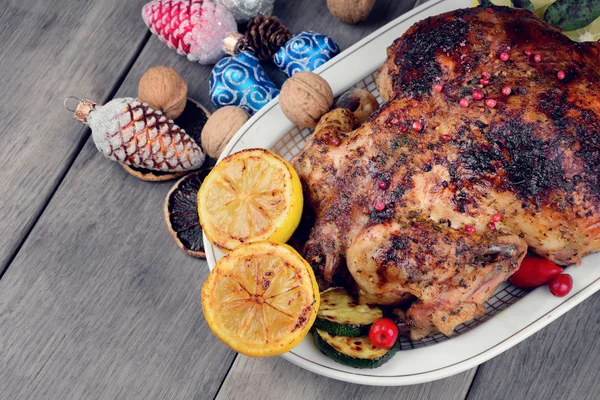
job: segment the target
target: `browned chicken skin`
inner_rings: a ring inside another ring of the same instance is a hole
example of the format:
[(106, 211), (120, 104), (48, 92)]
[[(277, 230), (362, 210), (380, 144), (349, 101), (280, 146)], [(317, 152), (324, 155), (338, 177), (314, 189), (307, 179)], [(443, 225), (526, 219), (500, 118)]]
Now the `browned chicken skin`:
[[(381, 304), (398, 304), (411, 297), (419, 299), (407, 311), (413, 340), (440, 331), (449, 335), (455, 326), (484, 313), (483, 303), (492, 295), (496, 287), (517, 269), (528, 248), (561, 265), (579, 264), (582, 256), (600, 249), (600, 53), (597, 44), (576, 44), (532, 14), (523, 10), (495, 7), (493, 14), (479, 8), (457, 11), (426, 19), (412, 27), (388, 49), (388, 58), (378, 76), (378, 89), (387, 102), (364, 125), (351, 132), (354, 122), (351, 113), (336, 109), (321, 121), (313, 137), (293, 162), (304, 184), (308, 200), (317, 218), (305, 248), (305, 257), (330, 285), (340, 275), (350, 273), (362, 302)], [(493, 214), (501, 214), (502, 221), (489, 228)], [(468, 108), (460, 107), (460, 99), (468, 100)], [(483, 100), (477, 100), (474, 91), (482, 92)], [(501, 93), (504, 87), (510, 87), (510, 95)], [(441, 92), (434, 90), (435, 83), (443, 86)], [(509, 54), (509, 60), (501, 60), (501, 53)], [(564, 79), (558, 79), (558, 71), (564, 71)]]

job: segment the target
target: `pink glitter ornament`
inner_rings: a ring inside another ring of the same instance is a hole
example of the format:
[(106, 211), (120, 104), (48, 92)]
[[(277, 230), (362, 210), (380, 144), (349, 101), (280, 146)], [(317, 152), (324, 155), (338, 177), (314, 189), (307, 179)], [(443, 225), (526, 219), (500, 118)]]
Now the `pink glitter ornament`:
[(197, 0), (155, 0), (148, 3), (143, 7), (142, 16), (144, 21), (151, 31), (170, 48), (176, 50), (178, 54), (187, 56), (190, 61), (196, 61), (202, 64), (213, 64), (225, 56), (223, 41), (227, 35), (233, 32), (237, 32), (237, 26), (234, 18), (230, 11), (220, 4), (216, 4), (211, 1)]

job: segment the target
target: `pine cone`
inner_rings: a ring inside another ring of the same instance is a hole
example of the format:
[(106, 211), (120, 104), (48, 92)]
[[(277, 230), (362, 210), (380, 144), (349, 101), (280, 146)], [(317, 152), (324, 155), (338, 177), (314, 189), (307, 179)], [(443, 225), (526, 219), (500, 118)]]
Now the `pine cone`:
[(291, 34), (287, 28), (278, 18), (270, 16), (259, 15), (248, 22), (246, 34), (248, 48), (252, 50), (260, 61), (268, 60), (290, 39)]
[(114, 99), (103, 106), (96, 105), (89, 101), (82, 101), (76, 111), (76, 119), (88, 124), (92, 130), (92, 136), (98, 150), (110, 159), (130, 166), (158, 171), (171, 172), (184, 171), (196, 169), (202, 165), (205, 157), (201, 149), (191, 137), (171, 120), (166, 118), (160, 111), (156, 111), (132, 98)]

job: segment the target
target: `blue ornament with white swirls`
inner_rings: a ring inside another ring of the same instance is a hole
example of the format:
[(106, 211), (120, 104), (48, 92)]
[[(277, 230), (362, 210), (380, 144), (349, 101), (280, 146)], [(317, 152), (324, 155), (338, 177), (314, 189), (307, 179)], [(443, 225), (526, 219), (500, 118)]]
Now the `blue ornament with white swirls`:
[(209, 84), (210, 97), (213, 104), (218, 108), (228, 105), (238, 106), (246, 110), (251, 114), (255, 113), (271, 100), (279, 95), (279, 90), (274, 84), (266, 75), (258, 60), (252, 52), (245, 51), (234, 56), (221, 59), (214, 67), (211, 73)]
[(340, 52), (339, 46), (329, 37), (312, 31), (307, 31), (295, 35), (282, 47), (278, 51), (275, 55), (273, 60), (275, 64), (279, 68), (290, 77), (296, 73), (302, 71), (313, 71), (320, 66), (335, 56)]

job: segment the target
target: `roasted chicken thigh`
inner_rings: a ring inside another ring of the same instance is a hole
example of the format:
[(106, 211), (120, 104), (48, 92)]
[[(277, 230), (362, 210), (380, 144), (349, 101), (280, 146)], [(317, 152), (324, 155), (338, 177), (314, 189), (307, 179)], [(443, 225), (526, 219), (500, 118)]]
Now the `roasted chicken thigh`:
[(321, 120), (312, 138), (292, 162), (303, 182), (307, 200), (317, 216), (303, 254), (329, 286), (340, 276), (350, 276), (361, 302), (388, 305), (414, 300), (406, 314), (414, 340), (439, 331), (450, 335), (456, 326), (485, 312), (483, 304), (518, 267), (528, 249), (561, 265), (579, 264), (582, 257), (600, 248), (600, 44), (573, 42), (528, 11), (500, 7), (459, 10), (426, 19), (413, 26), (388, 49), (388, 58), (378, 74), (378, 88), (387, 103), (357, 130), (351, 113), (341, 109), (332, 111)]

